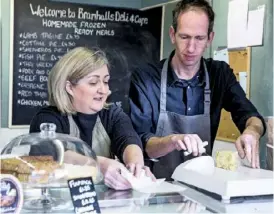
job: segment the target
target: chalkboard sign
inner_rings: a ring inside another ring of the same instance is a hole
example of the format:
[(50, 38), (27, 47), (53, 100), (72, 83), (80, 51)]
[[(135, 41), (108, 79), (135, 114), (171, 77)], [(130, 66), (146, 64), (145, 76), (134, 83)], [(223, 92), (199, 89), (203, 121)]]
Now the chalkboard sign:
[(96, 193), (93, 182), (91, 177), (84, 177), (86, 178), (82, 178), (72, 179), (68, 180), (68, 185), (70, 192), (72, 201), (74, 208), (74, 210), (76, 214), (89, 213), (101, 213)]
[(145, 11), (124, 9), (58, 2), (52, 2), (45, 0), (14, 0), (12, 18), (13, 26), (11, 36), (13, 36), (11, 67), (11, 79), (9, 127), (29, 125), (32, 118), (37, 111), (43, 106), (48, 105), (47, 84), (47, 78), (51, 69), (58, 59), (68, 51), (78, 46), (93, 47), (98, 47), (105, 51), (110, 61), (110, 72), (111, 78), (110, 83), (110, 87), (112, 94), (109, 99), (110, 102), (115, 102), (121, 105), (126, 112), (128, 109), (128, 101), (127, 97), (131, 72), (142, 63), (148, 61), (152, 62), (160, 59), (161, 30), (162, 26), (162, 7), (150, 9)]

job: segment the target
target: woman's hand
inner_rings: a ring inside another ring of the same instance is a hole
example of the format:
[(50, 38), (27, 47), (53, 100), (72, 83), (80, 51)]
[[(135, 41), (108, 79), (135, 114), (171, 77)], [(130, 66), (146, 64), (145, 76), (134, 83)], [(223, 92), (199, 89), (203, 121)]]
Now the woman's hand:
[(125, 148), (123, 156), (123, 160), (126, 165), (126, 166), (131, 173), (136, 177), (138, 178), (140, 177), (143, 170), (145, 171), (146, 176), (150, 177), (153, 181), (157, 181), (155, 177), (147, 166), (144, 166), (144, 158), (143, 153), (140, 147), (136, 145), (129, 145)]
[(144, 170), (146, 175), (146, 176), (150, 177), (153, 181), (156, 181), (156, 178), (155, 177), (150, 170), (149, 167), (136, 163), (131, 163), (127, 164), (127, 168), (135, 177), (139, 178), (141, 175), (142, 170)]
[(125, 170), (125, 166), (121, 163), (115, 160), (107, 158), (102, 157), (98, 157), (98, 161), (100, 166), (100, 168), (104, 176), (104, 182), (107, 186), (116, 190), (124, 190), (131, 189), (131, 185), (121, 174), (121, 169), (124, 168)]

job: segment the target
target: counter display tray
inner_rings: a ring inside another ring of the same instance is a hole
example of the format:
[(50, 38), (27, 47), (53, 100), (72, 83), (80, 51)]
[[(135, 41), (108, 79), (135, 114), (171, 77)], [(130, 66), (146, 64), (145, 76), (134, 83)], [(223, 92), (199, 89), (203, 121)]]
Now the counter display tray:
[(273, 187), (273, 172), (268, 170), (260, 169), (252, 169), (244, 166), (240, 166), (237, 171), (230, 171), (214, 167), (216, 168), (213, 174), (209, 175), (202, 174), (196, 171), (185, 169), (182, 167), (178, 166), (173, 173), (172, 178), (177, 181), (193, 186), (221, 196), (223, 202), (230, 203), (230, 198), (235, 197), (250, 196), (273, 195), (274, 192)]
[(214, 212), (215, 213), (273, 213), (273, 198), (269, 197), (259, 196), (240, 197), (236, 198), (239, 200), (234, 199), (230, 199), (230, 203), (224, 203), (220, 200), (220, 196), (217, 197), (219, 198), (212, 197), (212, 194), (208, 194), (208, 192), (202, 191), (199, 188), (187, 185), (180, 182), (174, 182), (175, 184), (184, 186), (185, 187), (190, 187), (185, 191), (184, 192), (184, 196), (185, 196), (203, 205)]

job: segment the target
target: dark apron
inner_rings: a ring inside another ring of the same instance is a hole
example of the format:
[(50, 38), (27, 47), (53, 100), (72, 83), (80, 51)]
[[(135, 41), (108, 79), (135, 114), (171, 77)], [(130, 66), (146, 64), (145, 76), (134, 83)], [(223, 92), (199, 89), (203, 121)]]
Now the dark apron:
[[(208, 144), (205, 148), (207, 154), (211, 154), (211, 144), (210, 137), (211, 139), (210, 112), (210, 89), (209, 78), (207, 68), (204, 61), (204, 68), (206, 81), (206, 85), (204, 91), (204, 114), (198, 115), (189, 116), (185, 115), (180, 115), (176, 113), (166, 111), (166, 89), (167, 75), (168, 65), (169, 59), (167, 59), (164, 64), (161, 74), (161, 83), (160, 106), (160, 113), (157, 125), (156, 134), (159, 137), (161, 137), (173, 134), (196, 134), (200, 137), (202, 141), (208, 141)], [(153, 162), (152, 170), (156, 178), (166, 178), (167, 180), (171, 180), (171, 176), (176, 167), (181, 163), (195, 157), (191, 154), (184, 157), (184, 150), (179, 151), (175, 150), (174, 151), (162, 157), (160, 157), (158, 162)]]

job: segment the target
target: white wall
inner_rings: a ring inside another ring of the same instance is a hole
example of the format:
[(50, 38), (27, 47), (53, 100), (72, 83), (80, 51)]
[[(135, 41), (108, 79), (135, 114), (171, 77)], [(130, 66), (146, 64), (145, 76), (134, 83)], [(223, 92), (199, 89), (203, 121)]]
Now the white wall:
[(0, 151), (2, 150), (4, 146), (14, 138), (20, 135), (28, 133), (28, 129), (14, 129), (4, 128), (0, 128)]
[(214, 144), (213, 153), (212, 153), (214, 157), (216, 151), (222, 150), (237, 151), (234, 143), (221, 141), (216, 140)]

